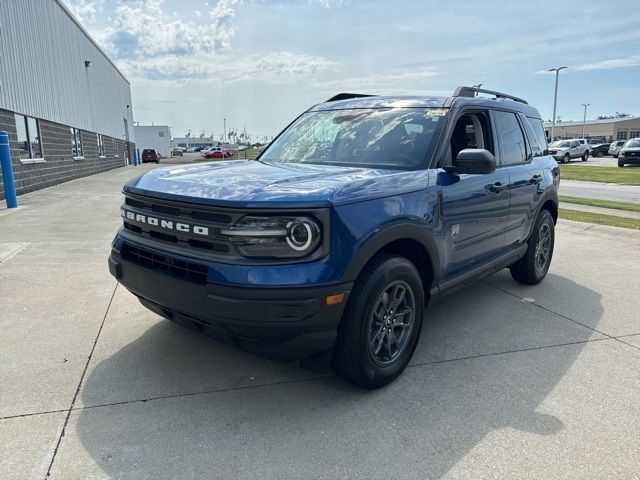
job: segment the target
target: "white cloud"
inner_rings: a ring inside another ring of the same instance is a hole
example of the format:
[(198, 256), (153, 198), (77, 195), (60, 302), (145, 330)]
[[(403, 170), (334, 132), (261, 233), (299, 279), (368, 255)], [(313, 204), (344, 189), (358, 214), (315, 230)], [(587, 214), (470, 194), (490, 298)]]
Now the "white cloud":
[(64, 0), (65, 5), (80, 22), (84, 24), (95, 22), (97, 14), (103, 11), (104, 4), (104, 0)]
[(397, 85), (410, 86), (436, 76), (442, 75), (442, 73), (432, 68), (426, 67), (421, 68), (411, 68), (391, 69), (382, 73), (365, 76), (360, 76), (344, 78), (338, 78), (330, 80), (313, 82), (315, 87), (326, 89), (339, 89), (341, 90), (374, 88), (379, 89), (393, 89)]
[(636, 54), (625, 58), (621, 58), (604, 60), (599, 62), (580, 65), (574, 68), (577, 70), (589, 70), (612, 69), (626, 67), (640, 66), (640, 54)]
[(139, 60), (126, 60), (119, 63), (127, 75), (135, 78), (150, 79), (167, 83), (179, 84), (187, 81), (211, 84), (216, 84), (255, 80), (267, 83), (289, 83), (303, 78), (312, 76), (335, 65), (335, 63), (325, 58), (283, 51), (261, 55), (251, 55), (240, 57), (226, 53), (210, 55), (199, 55), (184, 57), (172, 55)]

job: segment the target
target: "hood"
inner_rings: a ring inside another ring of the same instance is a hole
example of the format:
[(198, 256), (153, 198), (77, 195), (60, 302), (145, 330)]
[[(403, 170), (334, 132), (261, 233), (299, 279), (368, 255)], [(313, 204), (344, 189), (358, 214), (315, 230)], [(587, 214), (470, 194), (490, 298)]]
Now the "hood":
[(132, 180), (125, 185), (124, 191), (143, 195), (196, 203), (235, 206), (285, 207), (298, 206), (303, 202), (305, 207), (334, 205), (361, 201), (426, 188), (428, 181), (427, 171), (407, 171), (305, 164), (271, 164), (248, 160), (238, 160), (186, 165), (156, 169)]

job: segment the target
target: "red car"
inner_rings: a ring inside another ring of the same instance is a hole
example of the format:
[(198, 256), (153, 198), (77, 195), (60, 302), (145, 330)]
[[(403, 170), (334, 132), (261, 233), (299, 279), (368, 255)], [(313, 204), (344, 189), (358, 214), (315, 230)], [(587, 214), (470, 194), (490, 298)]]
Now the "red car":
[(142, 151), (141, 160), (142, 158), (142, 163), (159, 163), (159, 161), (161, 157), (158, 151), (154, 149), (145, 149)]
[(228, 151), (224, 150), (220, 147), (212, 147), (211, 149), (201, 152), (201, 156), (204, 158), (222, 158), (222, 159), (230, 157), (231, 155)]

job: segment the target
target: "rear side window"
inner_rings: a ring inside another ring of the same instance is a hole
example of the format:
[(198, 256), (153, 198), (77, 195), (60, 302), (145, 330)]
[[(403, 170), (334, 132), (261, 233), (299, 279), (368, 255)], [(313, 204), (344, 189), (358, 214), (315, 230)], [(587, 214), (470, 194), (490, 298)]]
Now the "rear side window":
[(495, 127), (497, 131), (499, 140), (500, 162), (503, 165), (508, 165), (519, 164), (525, 162), (526, 158), (525, 140), (520, 126), (514, 113), (501, 111), (493, 111), (493, 115), (495, 122)]
[[(532, 129), (535, 135), (537, 143), (538, 151), (533, 147), (534, 141), (533, 139), (530, 139), (530, 143), (532, 144), (533, 156), (541, 155), (545, 155), (548, 148), (546, 136), (543, 124), (541, 119), (529, 117), (524, 117), (526, 121)], [(528, 130), (527, 133), (528, 136)]]

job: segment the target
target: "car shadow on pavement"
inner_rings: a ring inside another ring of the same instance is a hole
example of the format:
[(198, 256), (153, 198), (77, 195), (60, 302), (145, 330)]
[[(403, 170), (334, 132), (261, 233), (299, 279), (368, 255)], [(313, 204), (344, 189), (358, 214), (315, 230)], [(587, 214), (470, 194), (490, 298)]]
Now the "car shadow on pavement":
[[(321, 377), (292, 365), (282, 365), (243, 353), (165, 322), (157, 323), (134, 341), (96, 365), (87, 378), (81, 394), (86, 408), (98, 403), (95, 393), (114, 383), (112, 377), (118, 373), (117, 389), (135, 391), (139, 382), (149, 378), (170, 396), (166, 398), (138, 398), (132, 393), (128, 402), (76, 411), (70, 424), (80, 443), (63, 445), (56, 466), (61, 479), (68, 462), (90, 475), (137, 479), (184, 478), (440, 478), (455, 468), (489, 435), (501, 433), (516, 456), (522, 447), (509, 436), (521, 431), (536, 435), (553, 435), (564, 429), (562, 420), (545, 412), (545, 400), (574, 363), (587, 341), (594, 339), (595, 332), (500, 288), (505, 272), (447, 297), (428, 309), (421, 339), (413, 363), (395, 383), (377, 391), (363, 391), (333, 376)], [(581, 323), (594, 329), (603, 313), (600, 295), (560, 275), (548, 275), (544, 294), (580, 299), (590, 318), (580, 318)], [(533, 299), (543, 291), (541, 286), (515, 288)], [(257, 371), (263, 386), (247, 380)], [(180, 378), (187, 379), (179, 392), (173, 387)], [(212, 385), (215, 392), (196, 394), (208, 389), (197, 385)], [(176, 361), (177, 342), (184, 342)], [(216, 385), (214, 378), (229, 380)]]

